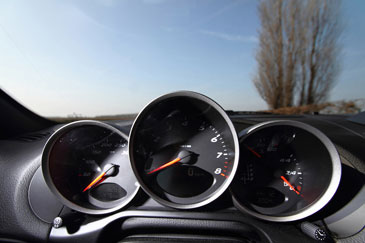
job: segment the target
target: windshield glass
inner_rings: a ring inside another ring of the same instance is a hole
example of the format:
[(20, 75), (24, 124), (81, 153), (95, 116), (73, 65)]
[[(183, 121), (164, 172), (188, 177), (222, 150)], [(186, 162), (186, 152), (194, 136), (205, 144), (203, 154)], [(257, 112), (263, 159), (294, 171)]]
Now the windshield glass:
[[(324, 6), (316, 6), (315, 1), (246, 1), (242, 0), (220, 1), (144, 0), (40, 1), (14, 0), (0, 2), (0, 87), (27, 108), (45, 117), (87, 117), (136, 114), (151, 100), (166, 93), (179, 90), (190, 90), (202, 93), (217, 101), (225, 110), (244, 111), (267, 111), (283, 113), (300, 113), (313, 111), (313, 107), (324, 113), (356, 113), (365, 109), (365, 84), (365, 27), (365, 1), (325, 1)], [(317, 35), (310, 30), (315, 29), (317, 23), (321, 32)]]

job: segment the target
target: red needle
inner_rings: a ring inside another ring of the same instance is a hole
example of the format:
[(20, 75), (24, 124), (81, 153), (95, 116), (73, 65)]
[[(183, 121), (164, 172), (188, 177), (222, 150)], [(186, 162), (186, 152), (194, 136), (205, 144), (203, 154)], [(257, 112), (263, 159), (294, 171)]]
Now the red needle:
[(296, 194), (300, 195), (300, 194), (291, 184), (284, 176), (281, 176), (281, 179), (288, 184), (291, 189), (295, 192), (296, 192)]
[[(99, 184), (100, 183), (105, 180), (107, 176), (112, 176), (114, 175), (112, 174), (116, 172), (114, 168), (119, 167), (113, 164), (109, 164), (111, 165), (106, 166), (106, 168), (104, 168), (104, 172), (103, 172), (90, 183), (83, 191), (84, 192), (88, 190), (95, 185)], [(107, 174), (108, 172), (108, 175)]]
[(246, 145), (245, 145), (247, 149), (249, 149), (253, 154), (259, 158), (263, 157), (262, 156), (254, 150), (248, 146)]
[(84, 192), (91, 188), (91, 187), (97, 183), (102, 179), (103, 179), (103, 178), (106, 174), (106, 172), (104, 172), (102, 173), (89, 184), (83, 191)]
[(147, 173), (147, 174), (151, 174), (160, 170), (167, 167), (172, 165), (180, 161), (181, 159), (182, 158), (178, 157), (177, 158), (171, 161), (166, 163), (159, 167)]

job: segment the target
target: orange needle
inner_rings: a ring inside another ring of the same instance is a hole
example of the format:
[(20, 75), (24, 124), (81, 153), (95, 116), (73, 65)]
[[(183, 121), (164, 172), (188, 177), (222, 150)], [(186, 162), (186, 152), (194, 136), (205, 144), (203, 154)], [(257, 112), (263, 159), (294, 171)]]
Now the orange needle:
[[(117, 172), (115, 170), (116, 167), (120, 167), (113, 164), (111, 164), (106, 168), (108, 169), (104, 168), (104, 172), (103, 172), (90, 183), (83, 191), (84, 192), (88, 190), (95, 185), (99, 184), (106, 179), (106, 176), (113, 176), (113, 173)], [(108, 172), (113, 172), (108, 174), (110, 175), (107, 175)]]
[(151, 174), (165, 168), (174, 164), (180, 161), (181, 159), (182, 158), (178, 157), (177, 158), (171, 161), (166, 163), (159, 167), (147, 173), (147, 174)]
[(263, 157), (262, 156), (254, 150), (248, 146), (246, 145), (245, 145), (247, 149), (249, 149), (253, 154), (259, 158)]
[(102, 179), (103, 179), (103, 178), (106, 174), (106, 172), (104, 172), (102, 173), (89, 184), (83, 191), (84, 192), (88, 190), (89, 189), (98, 182)]
[(288, 184), (291, 189), (295, 192), (296, 192), (296, 194), (300, 195), (300, 193), (290, 184), (292, 183), (288, 183), (290, 182), (283, 176), (281, 176), (281, 178), (284, 182)]

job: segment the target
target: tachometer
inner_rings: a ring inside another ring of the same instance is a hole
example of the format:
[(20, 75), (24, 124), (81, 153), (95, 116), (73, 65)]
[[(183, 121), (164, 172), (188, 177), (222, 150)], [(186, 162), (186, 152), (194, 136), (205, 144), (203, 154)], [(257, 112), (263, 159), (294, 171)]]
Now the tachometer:
[(334, 146), (326, 136), (316, 129), (303, 123), (291, 121), (276, 121), (256, 125), (246, 130), (241, 135), (240, 142), (241, 156), (239, 168), (231, 187), (234, 197), (235, 204), (242, 210), (260, 218), (273, 221), (288, 221), (297, 220), (309, 216), (322, 208), (331, 198), (337, 189), (341, 174), (341, 168), (339, 156)]
[(222, 194), (229, 185), (236, 171), (239, 151), (237, 135), (231, 122), (222, 108), (207, 97), (193, 92), (177, 92), (160, 97), (149, 104), (138, 116), (132, 128), (130, 136), (129, 152), (133, 170), (141, 186), (149, 195), (162, 204), (176, 208), (184, 209), (200, 207), (209, 203)]
[(63, 204), (74, 210), (91, 214), (99, 214), (112, 212), (124, 206), (132, 200), (139, 187), (129, 163), (127, 145), (127, 136), (115, 128), (107, 124), (95, 121), (78, 121), (67, 125), (61, 128), (54, 133), (48, 141), (44, 149), (42, 159), (42, 169), (45, 180), (51, 190)]

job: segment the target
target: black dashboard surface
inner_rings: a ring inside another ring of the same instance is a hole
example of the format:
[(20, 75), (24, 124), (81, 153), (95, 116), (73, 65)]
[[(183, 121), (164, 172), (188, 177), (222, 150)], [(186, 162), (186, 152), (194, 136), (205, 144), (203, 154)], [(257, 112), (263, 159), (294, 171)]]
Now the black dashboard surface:
[[(301, 221), (286, 223), (274, 223), (260, 220), (244, 214), (237, 210), (233, 205), (229, 190), (216, 200), (208, 205), (201, 208), (190, 210), (177, 210), (162, 206), (149, 197), (141, 190), (129, 205), (114, 213), (97, 216), (86, 215), (74, 212), (61, 205), (51, 196), (47, 196), (46, 187), (41, 186), (33, 192), (29, 192), (32, 179), (42, 184), (41, 173), (35, 174), (40, 167), (42, 150), (49, 136), (62, 125), (56, 125), (44, 130), (10, 139), (0, 140), (0, 203), (1, 207), (0, 220), (0, 241), (27, 242), (78, 242), (83, 241), (94, 242), (103, 241), (107, 239), (111, 241), (138, 242), (156, 241), (169, 242), (180, 240), (188, 242), (199, 241), (222, 242), (238, 242), (242, 241), (257, 242), (289, 242), (295, 240), (302, 242), (310, 242), (315, 241), (300, 231), (299, 224), (304, 221), (322, 224), (329, 218), (345, 208), (349, 216), (364, 205), (364, 196), (360, 197), (360, 203), (357, 207), (349, 206), (355, 197), (359, 195), (364, 185), (365, 162), (365, 127), (347, 120), (348, 116), (299, 115), (295, 116), (263, 115), (247, 114), (249, 115), (231, 115), (230, 117), (238, 133), (248, 127), (261, 122), (275, 120), (294, 120), (306, 123), (313, 126), (326, 134), (335, 145), (340, 155), (342, 161), (343, 173), (339, 188), (333, 199), (325, 208), (314, 215)], [(29, 194), (38, 193), (36, 196), (42, 197), (42, 191), (45, 199), (37, 201), (42, 204), (39, 208), (48, 209), (44, 215), (40, 215), (29, 200)], [(131, 127), (132, 121), (112, 121), (108, 123), (128, 134)], [(64, 220), (65, 226), (58, 228), (52, 227), (52, 219), (60, 215)], [(353, 235), (340, 234), (332, 232), (335, 237), (351, 240)], [(363, 219), (356, 222), (356, 233), (362, 229), (364, 225)], [(60, 212), (56, 213), (61, 208)]]

